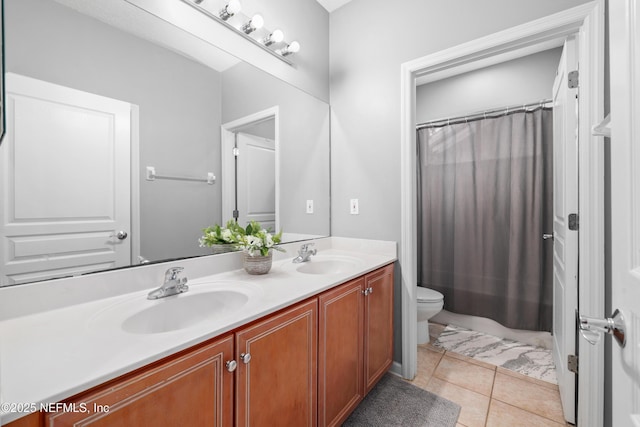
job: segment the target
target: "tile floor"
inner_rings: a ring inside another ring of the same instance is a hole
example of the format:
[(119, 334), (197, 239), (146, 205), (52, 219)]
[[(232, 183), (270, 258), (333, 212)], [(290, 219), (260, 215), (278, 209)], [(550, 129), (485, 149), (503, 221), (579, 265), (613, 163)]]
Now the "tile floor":
[[(553, 427), (572, 426), (565, 424), (557, 385), (527, 376), (427, 344), (418, 346), (418, 372), (413, 384), (462, 405), (457, 427)], [(442, 328), (436, 328), (431, 333), (437, 337)]]

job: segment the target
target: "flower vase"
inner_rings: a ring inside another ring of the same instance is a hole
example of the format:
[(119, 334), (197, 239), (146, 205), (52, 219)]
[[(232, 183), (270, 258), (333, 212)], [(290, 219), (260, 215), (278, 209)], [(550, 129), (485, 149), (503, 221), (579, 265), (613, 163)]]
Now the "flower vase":
[(244, 268), (248, 274), (255, 275), (267, 274), (270, 270), (272, 265), (272, 253), (270, 250), (267, 256), (262, 256), (259, 251), (252, 253), (248, 252), (244, 252)]

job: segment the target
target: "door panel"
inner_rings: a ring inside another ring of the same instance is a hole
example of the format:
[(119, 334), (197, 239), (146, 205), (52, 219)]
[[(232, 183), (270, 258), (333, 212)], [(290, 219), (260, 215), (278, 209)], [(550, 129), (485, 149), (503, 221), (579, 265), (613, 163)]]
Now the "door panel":
[(611, 248), (612, 269), (611, 310), (619, 309), (625, 318), (626, 334), (626, 343), (623, 348), (611, 339), (612, 389), (612, 425), (618, 427), (640, 427), (640, 167), (640, 124), (637, 119), (640, 108), (640, 48), (637, 35), (640, 30), (640, 0), (620, 0), (609, 2), (610, 23), (611, 117)]
[(318, 385), (318, 417), (320, 426), (339, 426), (357, 406), (364, 397), (363, 362), (363, 350), (364, 284), (364, 278), (361, 277), (320, 295), (319, 300)]
[(0, 147), (2, 170), (0, 174), (0, 193), (3, 205), (0, 215), (0, 230), (4, 240), (0, 246), (2, 265), (1, 285), (5, 285), (82, 273), (91, 270), (130, 265), (130, 239), (120, 240), (115, 234), (121, 230), (130, 232), (130, 104), (123, 102), (17, 75), (8, 74), (6, 83), (7, 97), (7, 139)]
[(80, 407), (83, 403), (88, 410), (52, 412), (45, 413), (45, 427), (89, 426), (96, 427), (125, 426), (152, 426), (156, 427), (195, 426), (229, 427), (233, 426), (233, 373), (227, 370), (225, 364), (233, 356), (233, 335), (229, 335), (178, 357), (173, 357), (145, 368), (132, 375), (109, 382), (94, 389), (90, 392), (66, 401)]
[(554, 183), (554, 244), (553, 321), (553, 354), (556, 367), (565, 419), (570, 422), (575, 423), (576, 379), (575, 374), (569, 371), (567, 365), (567, 355), (576, 354), (576, 337), (575, 314), (577, 306), (578, 232), (569, 229), (569, 214), (578, 213), (577, 124), (577, 89), (568, 88), (568, 73), (577, 69), (576, 40), (570, 39), (565, 43), (553, 89), (554, 127), (554, 157), (553, 161)]
[[(242, 329), (236, 333), (236, 359), (238, 363), (236, 379), (236, 426), (268, 427), (277, 426), (307, 426), (312, 427), (317, 425), (317, 300), (298, 304), (278, 314), (270, 316), (251, 326)], [(251, 356), (242, 358), (243, 354)]]
[(369, 292), (365, 299), (364, 342), (364, 361), (365, 395), (369, 392), (387, 371), (393, 363), (393, 326), (394, 266), (392, 264), (369, 274), (365, 278), (365, 288), (369, 288)]
[(276, 227), (275, 200), (275, 141), (243, 133), (238, 133), (237, 141), (240, 154), (237, 161), (238, 173), (238, 186), (237, 190), (239, 215), (238, 221), (243, 227), (251, 220), (258, 221), (266, 229), (270, 228), (275, 231)]

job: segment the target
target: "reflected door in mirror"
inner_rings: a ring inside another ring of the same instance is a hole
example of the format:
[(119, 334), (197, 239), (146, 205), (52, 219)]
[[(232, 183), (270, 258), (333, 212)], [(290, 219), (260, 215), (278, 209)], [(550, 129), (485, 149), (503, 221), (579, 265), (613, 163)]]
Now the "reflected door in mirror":
[(243, 133), (237, 133), (238, 157), (236, 162), (237, 172), (236, 190), (237, 194), (238, 223), (243, 227), (251, 221), (258, 221), (263, 228), (276, 231), (276, 206), (275, 161), (276, 152), (274, 140)]
[(39, 80), (9, 73), (7, 77), (8, 116), (9, 122), (7, 137), (1, 147), (2, 169), (0, 176), (0, 193), (3, 207), (0, 219), (0, 230), (3, 237), (1, 286), (73, 275), (130, 264), (130, 239), (118, 238), (118, 231), (130, 231), (130, 104)]

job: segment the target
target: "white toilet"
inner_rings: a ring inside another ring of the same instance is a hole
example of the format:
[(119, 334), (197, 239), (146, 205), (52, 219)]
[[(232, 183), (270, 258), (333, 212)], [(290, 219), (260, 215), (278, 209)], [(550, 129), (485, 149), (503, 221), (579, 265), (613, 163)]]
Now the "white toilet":
[(417, 338), (418, 344), (425, 344), (430, 341), (429, 330), (429, 324), (428, 320), (434, 316), (442, 310), (444, 305), (444, 296), (439, 292), (435, 290), (418, 286), (417, 289)]

